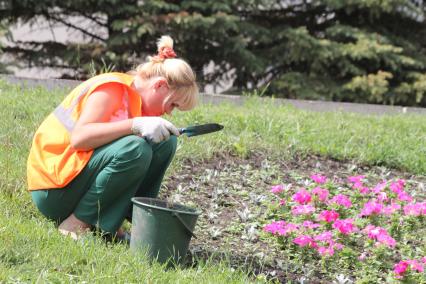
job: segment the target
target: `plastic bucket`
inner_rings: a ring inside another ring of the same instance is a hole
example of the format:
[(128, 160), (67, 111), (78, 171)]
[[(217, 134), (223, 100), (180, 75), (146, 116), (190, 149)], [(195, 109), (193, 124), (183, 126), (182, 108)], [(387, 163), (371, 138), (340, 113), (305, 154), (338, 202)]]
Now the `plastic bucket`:
[(154, 198), (136, 197), (130, 199), (133, 203), (132, 223), (130, 249), (134, 252), (142, 250), (147, 250), (149, 257), (163, 263), (170, 261), (177, 264), (183, 262), (185, 258), (191, 238), (194, 235), (193, 232), (197, 219), (201, 212), (196, 209)]

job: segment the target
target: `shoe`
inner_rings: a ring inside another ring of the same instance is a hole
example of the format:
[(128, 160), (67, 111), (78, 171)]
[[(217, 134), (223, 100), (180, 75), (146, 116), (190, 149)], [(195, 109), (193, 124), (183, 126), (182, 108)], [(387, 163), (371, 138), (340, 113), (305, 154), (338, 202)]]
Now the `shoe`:
[(124, 244), (130, 245), (131, 238), (131, 234), (128, 232), (126, 231), (125, 230), (123, 234), (119, 236), (117, 235), (115, 238), (117, 242), (119, 242), (126, 243)]
[(107, 242), (114, 243), (123, 243), (129, 245), (130, 245), (131, 234), (129, 232), (125, 231), (120, 235), (114, 234), (116, 235), (114, 235), (110, 233), (104, 233), (101, 235), (103, 239)]

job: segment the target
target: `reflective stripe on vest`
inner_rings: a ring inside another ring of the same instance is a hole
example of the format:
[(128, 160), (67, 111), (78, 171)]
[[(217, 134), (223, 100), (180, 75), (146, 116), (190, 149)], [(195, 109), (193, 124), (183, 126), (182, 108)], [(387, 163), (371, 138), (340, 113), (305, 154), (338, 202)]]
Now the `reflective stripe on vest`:
[(87, 84), (79, 94), (68, 108), (64, 108), (61, 104), (56, 107), (53, 113), (56, 117), (67, 130), (70, 134), (75, 126), (75, 122), (72, 118), (72, 114), (75, 108), (79, 103), (80, 101), (93, 85), (104, 82), (114, 82), (112, 81), (122, 82), (119, 78), (113, 75), (102, 77), (92, 81), (86, 81), (85, 84)]

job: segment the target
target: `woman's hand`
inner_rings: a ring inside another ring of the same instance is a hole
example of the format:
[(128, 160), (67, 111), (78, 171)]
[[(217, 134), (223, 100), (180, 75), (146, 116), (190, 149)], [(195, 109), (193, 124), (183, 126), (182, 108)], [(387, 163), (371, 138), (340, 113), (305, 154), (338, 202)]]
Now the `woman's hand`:
[(157, 143), (166, 140), (170, 137), (170, 134), (175, 134), (173, 135), (179, 136), (179, 132), (177, 128), (170, 122), (160, 117), (152, 116), (148, 116), (146, 117), (137, 117), (133, 119), (132, 128), (132, 132), (136, 135), (140, 136), (146, 139), (147, 141)]

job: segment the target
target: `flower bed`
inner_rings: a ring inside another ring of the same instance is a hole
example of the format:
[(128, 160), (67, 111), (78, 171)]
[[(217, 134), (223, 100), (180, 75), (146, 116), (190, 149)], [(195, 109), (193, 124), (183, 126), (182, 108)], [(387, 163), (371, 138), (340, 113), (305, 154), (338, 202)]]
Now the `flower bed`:
[(371, 186), (365, 176), (351, 176), (345, 179), (336, 179), (330, 180), (324, 176), (315, 174), (301, 184), (274, 185), (270, 190), (277, 198), (270, 206), (270, 222), (263, 227), (264, 231), (278, 240), (289, 264), (298, 267), (318, 267), (315, 277), (331, 279), (337, 278), (341, 281), (381, 282), (404, 281), (416, 283), (426, 282), (424, 271), (426, 265), (425, 228), (426, 203), (420, 196), (410, 192), (409, 187), (403, 179), (383, 181)]

